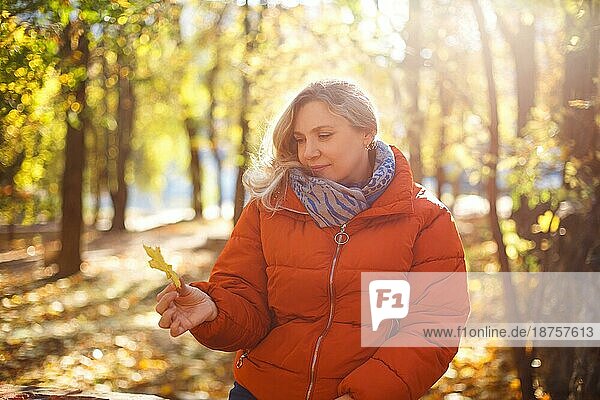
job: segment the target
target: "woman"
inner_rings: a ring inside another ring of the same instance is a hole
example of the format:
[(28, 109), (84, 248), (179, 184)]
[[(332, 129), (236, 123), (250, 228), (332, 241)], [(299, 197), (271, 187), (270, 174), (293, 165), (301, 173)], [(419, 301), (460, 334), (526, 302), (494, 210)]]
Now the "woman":
[[(199, 342), (212, 349), (237, 352), (234, 363), (235, 384), (229, 399), (418, 399), (445, 372), (457, 349), (453, 347), (361, 347), (361, 272), (465, 272), (463, 249), (449, 211), (422, 187), (414, 182), (408, 162), (399, 150), (376, 139), (378, 127), (374, 109), (368, 97), (354, 84), (337, 80), (325, 80), (310, 84), (298, 94), (281, 115), (267, 137), (257, 164), (243, 176), (251, 197), (214, 267), (208, 282), (194, 282), (177, 292), (171, 284), (158, 295), (157, 312), (162, 315), (159, 324), (175, 337), (189, 330)], [(400, 326), (386, 334), (398, 340), (403, 331)], [(468, 306), (459, 308), (459, 321), (467, 317)]]

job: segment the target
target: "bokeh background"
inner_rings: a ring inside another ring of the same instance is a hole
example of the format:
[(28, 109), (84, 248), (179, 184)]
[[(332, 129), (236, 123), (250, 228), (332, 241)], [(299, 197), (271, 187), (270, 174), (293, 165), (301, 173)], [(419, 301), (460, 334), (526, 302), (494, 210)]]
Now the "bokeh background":
[[(600, 271), (600, 222), (599, 75), (600, 2), (596, 0), (375, 0), (236, 1), (152, 0), (0, 0), (0, 383), (153, 394), (173, 399), (224, 399), (231, 384), (231, 354), (209, 351), (188, 335), (175, 339), (157, 327), (154, 297), (166, 283), (163, 273), (148, 268), (141, 243), (160, 245), (166, 258), (186, 280), (205, 280), (246, 200), (240, 178), (270, 121), (297, 90), (310, 80), (328, 77), (349, 78), (370, 93), (379, 111), (380, 138), (399, 147), (409, 158), (416, 179), (437, 194), (454, 212), (471, 271)], [(600, 399), (600, 351), (596, 348), (503, 348), (486, 346), (461, 349), (447, 372), (423, 399)], [(490, 308), (511, 298), (489, 298)]]

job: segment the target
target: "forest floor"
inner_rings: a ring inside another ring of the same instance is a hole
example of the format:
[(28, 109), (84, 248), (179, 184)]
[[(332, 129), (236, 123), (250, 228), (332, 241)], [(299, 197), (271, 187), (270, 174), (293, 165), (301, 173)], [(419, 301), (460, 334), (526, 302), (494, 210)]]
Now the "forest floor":
[[(47, 278), (56, 272), (52, 265), (45, 265), (44, 260), (59, 247), (58, 241), (35, 235), (21, 237), (11, 244), (12, 251), (0, 252), (0, 384), (31, 385), (90, 390), (155, 394), (170, 399), (225, 399), (232, 383), (232, 354), (210, 350), (199, 344), (189, 333), (175, 339), (157, 325), (159, 317), (155, 310), (155, 296), (166, 284), (164, 274), (149, 268), (142, 244), (160, 245), (165, 258), (186, 281), (206, 279), (231, 230), (231, 223), (217, 220), (202, 223), (189, 221), (164, 226), (143, 232), (114, 233), (90, 231), (85, 233), (82, 272), (72, 277), (53, 281)], [(520, 399), (519, 383), (511, 358), (509, 349), (492, 347), (465, 347), (460, 349), (447, 372), (422, 400), (492, 399)], [(458, 221), (471, 270), (482, 270), (482, 266), (495, 262), (494, 249), (482, 220)]]

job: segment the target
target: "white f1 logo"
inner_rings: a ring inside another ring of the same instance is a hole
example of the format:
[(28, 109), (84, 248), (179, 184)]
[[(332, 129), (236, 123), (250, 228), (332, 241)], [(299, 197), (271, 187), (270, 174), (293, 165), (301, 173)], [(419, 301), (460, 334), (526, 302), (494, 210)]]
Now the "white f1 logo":
[(372, 330), (376, 331), (383, 320), (388, 319), (400, 319), (406, 317), (409, 310), (410, 284), (404, 280), (374, 280), (369, 283), (369, 293), (372, 322)]

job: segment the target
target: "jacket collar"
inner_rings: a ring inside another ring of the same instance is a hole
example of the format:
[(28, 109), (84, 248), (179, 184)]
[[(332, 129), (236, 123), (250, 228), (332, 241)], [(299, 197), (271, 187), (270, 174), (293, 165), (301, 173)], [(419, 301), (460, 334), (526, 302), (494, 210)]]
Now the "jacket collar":
[[(414, 212), (413, 205), (413, 193), (414, 183), (409, 163), (400, 150), (393, 146), (391, 146), (395, 156), (395, 175), (388, 187), (380, 197), (374, 202), (370, 208), (360, 213), (354, 218), (398, 214), (409, 214)], [(308, 214), (307, 210), (294, 192), (287, 183), (284, 185), (283, 199), (281, 203), (281, 207), (286, 210), (303, 214)], [(276, 191), (274, 201), (276, 202), (280, 193)]]

